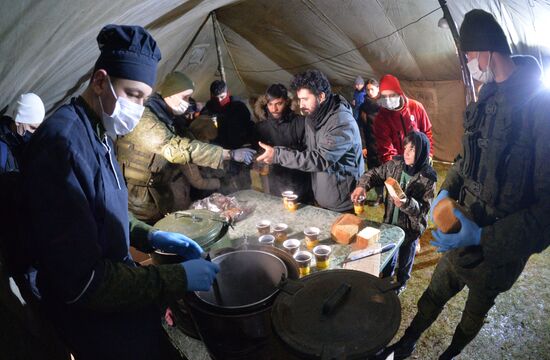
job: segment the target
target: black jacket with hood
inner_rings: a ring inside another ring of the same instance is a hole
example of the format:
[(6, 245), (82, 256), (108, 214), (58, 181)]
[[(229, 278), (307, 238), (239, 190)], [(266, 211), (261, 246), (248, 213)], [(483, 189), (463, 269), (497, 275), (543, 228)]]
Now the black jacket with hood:
[(364, 171), (364, 165), (361, 142), (358, 126), (352, 114), (351, 107), (343, 97), (331, 93), (324, 102), (310, 115), (306, 117), (305, 126), (305, 135), (306, 151), (295, 150), (284, 147), (276, 146), (273, 163), (289, 168), (310, 172), (315, 201), (322, 207), (335, 211), (349, 211), (353, 206), (350, 197), (350, 193), (355, 187), (357, 181)]
[[(259, 121), (255, 124), (256, 135), (259, 141), (271, 146), (282, 146), (292, 149), (301, 151), (305, 150), (305, 118), (291, 110), (291, 101), (287, 100), (287, 105), (280, 119), (274, 119), (269, 113), (267, 109), (267, 100), (266, 96), (261, 96), (256, 102), (254, 112)], [(280, 196), (283, 191), (291, 190), (298, 196), (299, 201), (304, 202), (310, 201), (311, 186), (311, 182), (309, 174), (300, 170), (286, 168), (279, 165), (272, 165), (268, 176), (269, 186), (269, 192), (273, 195)]]
[[(434, 169), (429, 164), (429, 140), (425, 134), (418, 132), (414, 132), (415, 136), (415, 164), (411, 166), (407, 166), (402, 155), (396, 156), (391, 160), (376, 168), (368, 170), (360, 179), (357, 186), (365, 188), (367, 191), (371, 188), (378, 186), (383, 186), (385, 181), (389, 176), (399, 181), (404, 170), (411, 178), (403, 190), (407, 197), (406, 201), (400, 209), (396, 225), (402, 228), (405, 232), (405, 243), (415, 240), (423, 234), (427, 227), (428, 223), (428, 215), (432, 201), (434, 197), (436, 189), (437, 175)], [(394, 212), (396, 208), (390, 196), (386, 196), (385, 201), (385, 206), (384, 223), (391, 224)]]

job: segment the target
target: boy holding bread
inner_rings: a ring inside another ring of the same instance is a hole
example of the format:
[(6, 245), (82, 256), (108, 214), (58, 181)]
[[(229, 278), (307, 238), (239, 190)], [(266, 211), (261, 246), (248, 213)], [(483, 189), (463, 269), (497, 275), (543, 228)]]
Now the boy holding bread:
[(351, 199), (355, 202), (359, 197), (364, 196), (369, 189), (386, 184), (388, 191), (385, 204), (384, 222), (401, 227), (405, 233), (405, 238), (398, 252), (382, 272), (382, 276), (391, 276), (397, 266), (396, 277), (401, 286), (399, 292), (403, 290), (407, 281), (410, 277), (415, 255), (415, 249), (420, 237), (427, 227), (429, 208), (435, 194), (437, 174), (429, 163), (430, 145), (429, 139), (425, 134), (418, 131), (412, 131), (404, 138), (404, 155), (396, 156), (391, 160), (376, 168), (371, 169), (361, 176), (358, 185), (351, 195)]

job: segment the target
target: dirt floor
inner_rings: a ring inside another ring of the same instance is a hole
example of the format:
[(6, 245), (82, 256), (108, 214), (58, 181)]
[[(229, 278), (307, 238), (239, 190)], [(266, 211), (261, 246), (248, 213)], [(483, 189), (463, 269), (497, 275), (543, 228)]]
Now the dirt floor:
[[(495, 305), (488, 315), (486, 323), (479, 334), (457, 359), (550, 359), (550, 288), (550, 249), (541, 254), (537, 254), (531, 257), (524, 271), (512, 289), (498, 297)], [(407, 285), (407, 289), (400, 295), (402, 306), (402, 321), (400, 329), (392, 343), (398, 340), (412, 319), (416, 311), (416, 303), (429, 283), (431, 276), (440, 256), (429, 243), (432, 238), (430, 227), (421, 238), (421, 251), (416, 257), (412, 276)], [(448, 346), (460, 317), (467, 295), (467, 289), (460, 293), (448, 303), (438, 319), (420, 340), (416, 351), (413, 355), (412, 359), (436, 359)], [(438, 190), (445, 176), (449, 165), (437, 162), (434, 166), (438, 174)], [(367, 209), (368, 218), (380, 222), (383, 214), (383, 206)]]

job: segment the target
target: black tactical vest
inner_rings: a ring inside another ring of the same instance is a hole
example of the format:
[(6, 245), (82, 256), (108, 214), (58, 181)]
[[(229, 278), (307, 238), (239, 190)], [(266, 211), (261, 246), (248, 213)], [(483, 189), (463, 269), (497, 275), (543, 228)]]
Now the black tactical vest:
[(476, 222), (481, 226), (490, 225), (500, 218), (532, 204), (533, 191), (532, 183), (534, 167), (534, 144), (530, 114), (529, 98), (523, 94), (512, 93), (513, 87), (501, 88), (493, 83), (485, 85), (486, 89), (482, 90), (479, 101), (468, 106), (465, 113), (463, 144), (464, 152), (461, 170), (464, 181), (459, 194), (459, 202), (470, 210)]

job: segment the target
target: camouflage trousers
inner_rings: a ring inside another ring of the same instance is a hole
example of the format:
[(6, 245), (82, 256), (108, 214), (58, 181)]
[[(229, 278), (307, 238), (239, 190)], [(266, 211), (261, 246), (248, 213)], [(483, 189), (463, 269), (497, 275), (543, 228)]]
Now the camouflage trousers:
[(446, 303), (458, 293), (466, 286), (470, 289), (460, 322), (456, 329), (449, 349), (455, 356), (459, 354), (465, 346), (473, 340), (483, 326), (487, 313), (494, 306), (496, 296), (502, 291), (477, 288), (471, 284), (467, 284), (464, 280), (460, 278), (455, 270), (453, 265), (445, 255), (439, 262), (432, 276), (429, 286), (418, 301), (418, 311), (405, 334), (406, 336), (418, 339), (423, 332), (435, 321)]

